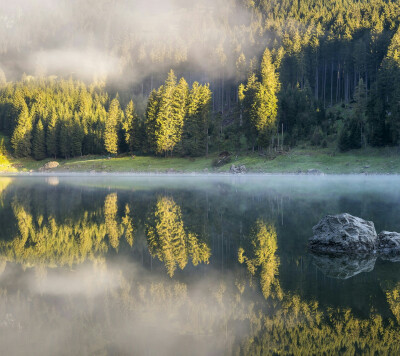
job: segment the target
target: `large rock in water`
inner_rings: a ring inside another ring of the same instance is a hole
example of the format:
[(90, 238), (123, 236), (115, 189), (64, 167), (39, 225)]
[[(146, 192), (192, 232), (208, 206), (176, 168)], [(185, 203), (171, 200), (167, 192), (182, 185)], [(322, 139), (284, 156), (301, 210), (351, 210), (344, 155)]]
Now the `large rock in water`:
[(314, 236), (309, 241), (310, 249), (318, 252), (327, 253), (347, 253), (364, 254), (373, 252), (377, 246), (377, 234), (373, 222), (364, 220), (346, 213), (337, 215), (329, 215), (322, 219), (313, 229)]

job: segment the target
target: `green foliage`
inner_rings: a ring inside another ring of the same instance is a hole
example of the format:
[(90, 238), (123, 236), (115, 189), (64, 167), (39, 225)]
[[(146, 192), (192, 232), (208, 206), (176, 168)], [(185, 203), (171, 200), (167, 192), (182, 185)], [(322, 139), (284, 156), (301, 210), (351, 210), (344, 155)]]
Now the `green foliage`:
[(362, 139), (361, 134), (361, 128), (358, 120), (354, 119), (349, 119), (351, 120), (346, 121), (343, 126), (340, 133), (338, 142), (338, 146), (341, 151), (346, 151), (352, 149), (356, 149), (361, 148), (361, 143)]

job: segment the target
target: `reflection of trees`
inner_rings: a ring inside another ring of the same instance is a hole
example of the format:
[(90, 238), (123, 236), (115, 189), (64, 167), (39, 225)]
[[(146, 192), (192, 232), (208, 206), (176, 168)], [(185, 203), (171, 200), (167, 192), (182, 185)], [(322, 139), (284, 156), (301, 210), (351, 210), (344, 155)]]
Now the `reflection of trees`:
[(171, 197), (160, 197), (157, 202), (154, 213), (150, 218), (146, 227), (149, 249), (152, 256), (157, 256), (160, 261), (164, 262), (169, 275), (172, 277), (177, 266), (182, 269), (187, 265), (189, 258), (195, 266), (202, 262), (207, 263), (211, 254), (210, 248), (203, 242), (199, 241), (199, 239), (194, 233), (185, 231), (180, 208)]
[[(129, 354), (133, 348), (137, 354), (214, 354), (257, 355), (282, 354), (286, 355), (341, 354), (398, 354), (400, 346), (400, 326), (394, 318), (384, 319), (375, 311), (365, 318), (356, 317), (351, 310), (343, 308), (330, 309), (291, 293), (284, 293), (282, 300), (258, 298), (253, 288), (237, 284), (237, 276), (223, 273), (203, 276), (199, 285), (191, 279), (184, 282), (162, 277), (137, 268), (133, 264), (115, 266), (111, 264), (104, 272), (106, 278), (101, 278), (99, 271), (88, 272), (86, 268), (77, 268), (72, 274), (60, 273), (59, 278), (66, 282), (79, 283), (79, 294), (69, 294), (67, 286), (65, 291), (60, 290), (56, 298), (50, 298), (45, 294), (34, 294), (34, 304), (30, 291), (23, 288), (18, 291), (3, 284), (0, 293), (0, 343), (0, 354), (4, 345), (17, 347), (21, 344), (33, 347), (33, 351), (46, 351), (46, 347), (36, 341), (44, 339), (53, 328), (63, 334), (63, 354), (107, 354), (112, 344), (114, 354)], [(14, 314), (7, 318), (6, 313), (11, 310)], [(75, 333), (63, 332), (74, 329)], [(188, 337), (189, 343), (181, 342)], [(154, 335), (159, 337), (154, 344)], [(76, 337), (83, 333), (85, 338)], [(23, 328), (17, 329), (19, 322)]]
[(130, 209), (128, 204), (126, 204), (125, 207), (125, 214), (122, 219), (122, 225), (124, 230), (125, 236), (127, 242), (131, 247), (133, 246), (134, 236), (134, 227)]
[(272, 296), (282, 299), (282, 292), (278, 278), (278, 270), (280, 262), (279, 258), (276, 254), (277, 248), (277, 236), (275, 228), (273, 225), (268, 225), (261, 220), (257, 220), (251, 232), (251, 240), (252, 250), (248, 256), (243, 248), (239, 248), (238, 253), (238, 259), (240, 263), (246, 263), (247, 268), (251, 275), (254, 275), (259, 267), (261, 268), (260, 275), (260, 281), (263, 294), (265, 298)]
[(12, 178), (8, 177), (0, 177), (0, 205), (3, 205), (1, 200), (3, 191), (10, 185), (13, 180)]
[(400, 325), (400, 283), (398, 283), (393, 287), (395, 288), (388, 289), (386, 292), (386, 298), (388, 302), (391, 311), (396, 319), (397, 323), (399, 323)]
[(110, 244), (113, 248), (117, 248), (119, 244), (119, 240), (120, 234), (117, 221), (116, 220), (118, 210), (117, 201), (117, 193), (111, 193), (106, 196), (104, 206), (104, 213), (106, 230), (109, 238)]
[[(84, 211), (78, 219), (64, 219), (61, 224), (51, 215), (45, 217), (40, 214), (33, 215), (27, 202), (19, 200), (15, 197), (11, 205), (17, 224), (17, 235), (10, 241), (0, 241), (0, 254), (5, 260), (17, 262), (26, 265), (62, 266), (82, 263), (87, 260), (100, 261), (104, 259), (104, 254), (108, 251), (110, 246), (115, 249), (119, 246), (121, 236), (125, 236), (129, 245), (133, 245), (134, 231), (133, 224), (128, 204), (125, 208), (125, 214), (119, 223), (118, 216), (117, 195), (113, 193), (106, 196), (104, 206), (104, 220), (101, 210), (92, 212)], [(108, 235), (108, 244), (106, 237)]]
[(279, 354), (302, 355), (322, 354), (326, 355), (345, 354), (351, 355), (358, 354), (397, 354), (400, 350), (400, 327), (392, 321), (385, 322), (379, 314), (372, 312), (367, 319), (358, 318), (348, 309), (320, 309), (317, 302), (309, 302), (302, 300), (299, 296), (287, 294), (283, 299), (282, 304), (277, 307), (273, 313), (254, 315), (253, 325), (261, 325), (256, 334), (249, 337), (240, 345), (240, 355)]

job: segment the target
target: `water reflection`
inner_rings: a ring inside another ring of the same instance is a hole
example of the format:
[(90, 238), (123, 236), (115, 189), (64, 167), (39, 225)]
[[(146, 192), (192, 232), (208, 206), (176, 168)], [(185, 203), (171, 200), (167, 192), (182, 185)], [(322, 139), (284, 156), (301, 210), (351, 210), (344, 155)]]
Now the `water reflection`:
[(353, 277), (358, 274), (364, 272), (371, 272), (374, 268), (377, 257), (373, 255), (358, 256), (356, 255), (336, 255), (313, 254), (314, 264), (327, 276), (334, 278), (343, 279), (347, 279)]
[(265, 298), (272, 296), (282, 300), (282, 291), (279, 282), (278, 275), (278, 271), (280, 263), (279, 257), (276, 255), (277, 247), (277, 236), (275, 228), (272, 224), (267, 224), (261, 220), (257, 220), (253, 228), (249, 239), (251, 243), (250, 254), (246, 256), (245, 250), (241, 247), (238, 252), (238, 260), (240, 264), (245, 263), (250, 274), (254, 276), (259, 266), (260, 268), (260, 280), (262, 292)]
[[(380, 260), (335, 260), (309, 256), (306, 242), (312, 227), (321, 215), (342, 210), (355, 214), (363, 209), (365, 218), (373, 216), (379, 229), (400, 230), (390, 223), (399, 211), (400, 184), (392, 184), (390, 195), (381, 187), (351, 194), (348, 181), (335, 194), (307, 195), (300, 189), (289, 190), (284, 182), (257, 182), (257, 189), (249, 190), (246, 184), (219, 182), (211, 188), (196, 180), (188, 185), (163, 185), (149, 188), (144, 182), (128, 182), (114, 178), (114, 183), (97, 181), (85, 182), (61, 178), (56, 186), (41, 179), (24, 180), (17, 178), (6, 184), (0, 194), (0, 289), (0, 354), (133, 354), (208, 355), (231, 354), (242, 355), (277, 354), (398, 353), (400, 346), (400, 281), (398, 264)], [(373, 209), (381, 206), (381, 214)]]
[(200, 263), (208, 263), (211, 254), (210, 249), (205, 242), (201, 242), (195, 234), (189, 231), (185, 231), (184, 224), (182, 218), (181, 209), (172, 198), (163, 196), (158, 198), (155, 208), (149, 216), (146, 226), (146, 233), (150, 252), (153, 257), (156, 257), (165, 264), (167, 270), (170, 277), (172, 277), (177, 266), (181, 269), (184, 269), (190, 259), (195, 267)]

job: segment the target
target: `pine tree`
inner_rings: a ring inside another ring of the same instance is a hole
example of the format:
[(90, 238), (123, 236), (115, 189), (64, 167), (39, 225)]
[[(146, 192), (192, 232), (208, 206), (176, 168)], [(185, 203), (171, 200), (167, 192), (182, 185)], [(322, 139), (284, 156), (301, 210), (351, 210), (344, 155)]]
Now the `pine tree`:
[(131, 100), (126, 107), (125, 111), (124, 120), (122, 126), (124, 137), (125, 142), (129, 148), (130, 152), (132, 152), (140, 147), (138, 140), (138, 129), (139, 131), (138, 123), (138, 119), (133, 101)]
[(71, 121), (69, 118), (65, 118), (60, 124), (59, 137), (59, 148), (61, 156), (68, 159), (71, 155), (72, 135)]
[[(155, 137), (155, 149), (157, 154), (171, 152), (175, 145), (180, 140), (176, 136), (179, 130), (179, 124), (180, 120), (178, 117), (175, 121), (174, 114), (177, 109), (173, 107), (174, 97), (176, 90), (176, 77), (172, 69), (168, 75), (165, 85), (162, 87), (158, 114), (156, 118)], [(179, 100), (176, 97), (175, 100)]]
[(71, 148), (72, 152), (71, 152), (73, 156), (77, 156), (82, 155), (82, 144), (84, 136), (83, 128), (81, 123), (79, 119), (79, 116), (77, 112), (75, 112), (73, 121), (72, 126), (72, 137)]
[(33, 154), (35, 159), (37, 160), (41, 160), (45, 158), (46, 156), (45, 133), (43, 125), (43, 124), (41, 119), (39, 119), (35, 126), (35, 128), (33, 134)]
[(107, 117), (107, 120), (105, 124), (104, 139), (105, 148), (108, 153), (112, 155), (117, 154), (118, 150), (118, 129), (117, 131), (120, 115), (120, 107), (119, 103), (118, 98), (114, 98), (111, 102)]
[(257, 108), (258, 113), (254, 124), (258, 132), (266, 131), (273, 128), (276, 122), (278, 105), (277, 93), (280, 88), (279, 80), (275, 65), (272, 61), (271, 53), (267, 47), (263, 55), (261, 66), (261, 85), (258, 86), (256, 97), (258, 109)]
[(57, 128), (58, 128), (57, 123), (57, 118), (55, 110), (53, 110), (49, 121), (47, 126), (46, 135), (46, 142), (47, 154), (52, 157), (56, 158), (58, 151), (58, 144), (57, 139), (58, 135)]
[(147, 149), (152, 152), (156, 152), (156, 137), (157, 119), (159, 111), (160, 101), (162, 90), (162, 86), (157, 90), (159, 91), (153, 90), (151, 93), (148, 100), (146, 111), (146, 122), (145, 120), (146, 133)]
[(15, 155), (19, 157), (28, 157), (31, 153), (31, 149), (32, 127), (32, 121), (26, 103), (22, 108), (17, 120), (16, 126), (13, 133), (11, 140), (12, 146), (14, 150)]
[(172, 147), (171, 152), (174, 148), (181, 140), (186, 117), (187, 107), (189, 92), (188, 85), (184, 78), (181, 78), (178, 84), (175, 88), (173, 95), (171, 106), (172, 106), (171, 121), (171, 125), (172, 137), (170, 138)]
[(183, 150), (182, 154), (186, 155), (195, 156), (203, 155), (208, 153), (207, 146), (208, 148), (208, 131), (209, 117), (211, 98), (211, 92), (208, 85), (201, 86), (198, 82), (194, 82), (189, 94), (187, 108), (187, 115), (184, 126), (182, 138), (182, 142)]

